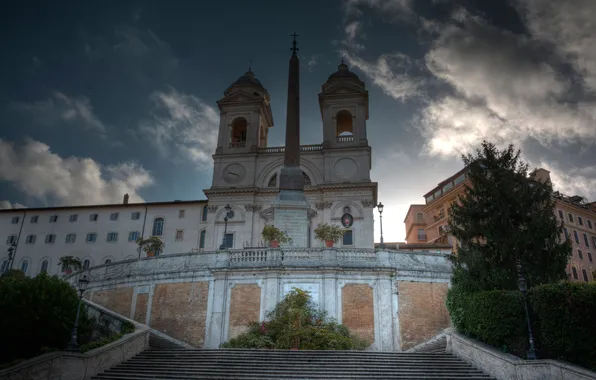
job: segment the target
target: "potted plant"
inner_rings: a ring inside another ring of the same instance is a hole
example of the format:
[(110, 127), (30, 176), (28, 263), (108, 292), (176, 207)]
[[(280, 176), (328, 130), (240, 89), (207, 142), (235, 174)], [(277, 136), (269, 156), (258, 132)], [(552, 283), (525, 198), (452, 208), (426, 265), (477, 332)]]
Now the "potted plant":
[(263, 229), (262, 234), (262, 238), (269, 243), (270, 248), (278, 248), (280, 243), (282, 244), (291, 243), (292, 239), (289, 237), (285, 231), (282, 231), (272, 225), (266, 225)]
[(59, 260), (58, 265), (62, 267), (62, 272), (66, 274), (66, 275), (70, 275), (73, 271), (73, 270), (80, 271), (82, 268), (82, 263), (80, 259), (76, 257), (70, 256), (62, 256)]
[(141, 250), (145, 251), (148, 257), (152, 257), (159, 254), (163, 251), (165, 245), (161, 238), (157, 236), (151, 236), (145, 239), (139, 237), (136, 242)]
[(343, 237), (343, 231), (341, 227), (336, 225), (330, 225), (326, 223), (318, 225), (314, 231), (315, 233), (315, 237), (322, 242), (325, 242), (326, 247), (333, 247), (334, 243), (340, 240), (339, 239)]

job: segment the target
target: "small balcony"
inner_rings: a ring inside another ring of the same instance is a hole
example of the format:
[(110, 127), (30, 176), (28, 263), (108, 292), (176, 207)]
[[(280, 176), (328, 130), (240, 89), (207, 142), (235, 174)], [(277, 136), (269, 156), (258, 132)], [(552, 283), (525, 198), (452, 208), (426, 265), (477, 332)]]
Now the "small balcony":
[(338, 142), (336, 143), (340, 143), (353, 142), (354, 140), (354, 136), (337, 136), (336, 141)]
[(246, 146), (246, 141), (239, 141), (237, 142), (232, 142), (229, 144), (229, 148), (245, 148)]

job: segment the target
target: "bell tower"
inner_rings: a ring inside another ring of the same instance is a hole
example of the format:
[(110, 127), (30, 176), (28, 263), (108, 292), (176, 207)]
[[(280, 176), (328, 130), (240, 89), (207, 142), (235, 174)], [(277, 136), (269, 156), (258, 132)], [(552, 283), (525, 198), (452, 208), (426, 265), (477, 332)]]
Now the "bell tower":
[(267, 144), (268, 129), (273, 127), (273, 120), (268, 92), (250, 69), (246, 73), (230, 86), (224, 93), (224, 98), (217, 101), (220, 112), (220, 124), (216, 154), (231, 154), (255, 152), (260, 148), (265, 148)]
[(368, 93), (363, 82), (359, 79), (357, 75), (349, 70), (343, 59), (336, 72), (330, 75), (327, 81), (322, 87), (322, 92), (318, 94), (321, 114), (323, 121), (323, 145), (324, 149), (341, 147), (368, 146), (366, 131), (366, 121), (369, 117)]

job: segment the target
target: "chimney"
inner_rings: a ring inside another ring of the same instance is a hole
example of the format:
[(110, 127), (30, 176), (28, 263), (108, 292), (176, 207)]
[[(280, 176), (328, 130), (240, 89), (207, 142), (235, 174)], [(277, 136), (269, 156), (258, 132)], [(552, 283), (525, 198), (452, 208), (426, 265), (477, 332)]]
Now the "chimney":
[(550, 181), (550, 171), (547, 170), (542, 168), (538, 168), (530, 174), (530, 178), (540, 182), (545, 183)]
[(129, 195), (130, 194), (126, 193), (123, 198), (123, 204), (128, 204), (129, 200)]

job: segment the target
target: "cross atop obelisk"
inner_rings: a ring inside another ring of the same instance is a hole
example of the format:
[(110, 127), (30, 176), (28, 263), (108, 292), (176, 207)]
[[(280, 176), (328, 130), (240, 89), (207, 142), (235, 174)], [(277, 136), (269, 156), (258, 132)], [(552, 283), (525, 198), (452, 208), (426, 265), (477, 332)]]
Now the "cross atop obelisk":
[(304, 181), (302, 173), (300, 169), (300, 118), (299, 95), (299, 61), (296, 52), (298, 51), (296, 38), (298, 35), (294, 32), (293, 37), (292, 55), (289, 62), (288, 92), (287, 105), (286, 132), (284, 165), (280, 174), (280, 190), (297, 190), (302, 191), (304, 188)]

